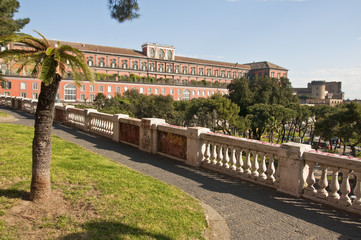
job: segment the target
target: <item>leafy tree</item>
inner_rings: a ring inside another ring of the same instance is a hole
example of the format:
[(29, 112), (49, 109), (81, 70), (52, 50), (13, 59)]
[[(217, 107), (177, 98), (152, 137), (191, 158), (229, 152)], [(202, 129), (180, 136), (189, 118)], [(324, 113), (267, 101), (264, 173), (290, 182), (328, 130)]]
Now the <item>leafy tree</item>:
[(352, 103), (342, 105), (340, 106), (341, 110), (336, 112), (333, 117), (339, 122), (338, 129), (338, 134), (342, 142), (349, 146), (351, 148), (352, 154), (355, 158), (357, 155), (356, 150), (356, 146), (361, 143), (361, 105), (354, 102), (350, 102)]
[(121, 23), (125, 21), (134, 19), (139, 17), (138, 10), (139, 10), (139, 6), (138, 5), (137, 0), (108, 0), (108, 5), (111, 15), (111, 17)]
[(272, 120), (271, 118), (272, 116), (272, 109), (271, 105), (265, 104), (261, 103), (263, 104), (255, 104), (249, 107), (248, 109), (249, 113), (247, 116), (251, 123), (250, 126), (252, 134), (254, 139), (261, 140), (261, 137)]
[(66, 73), (67, 64), (69, 63), (72, 69), (77, 85), (80, 80), (85, 78), (91, 81), (93, 80), (93, 75), (89, 68), (85, 63), (83, 54), (78, 50), (66, 45), (60, 45), (52, 46), (44, 36), (38, 33), (42, 38), (40, 39), (27, 34), (16, 33), (8, 36), (4, 36), (0, 38), (0, 44), (5, 44), (11, 42), (23, 43), (26, 48), (18, 49), (6, 50), (0, 53), (0, 57), (10, 57), (17, 58), (22, 64), (18, 70), (20, 72), (26, 65), (31, 64), (32, 68), (32, 77), (38, 77), (42, 81), (35, 118), (32, 161), (33, 159), (30, 199), (34, 201), (40, 201), (45, 199), (49, 196), (51, 191), (50, 182), (51, 143), (51, 132), (53, 120), (53, 114), (56, 95), (60, 82)]
[(21, 30), (25, 25), (29, 23), (29, 18), (18, 19), (14, 20), (13, 18), (15, 13), (19, 11), (18, 10), (20, 6), (19, 2), (16, 0), (1, 0), (0, 3), (0, 36), (3, 36), (8, 35)]
[(102, 109), (105, 105), (106, 96), (102, 93), (98, 93), (95, 97), (94, 101), (94, 105), (99, 109)]
[(238, 106), (229, 99), (219, 94), (215, 94), (208, 100), (209, 102), (210, 109), (214, 114), (215, 119), (215, 124), (222, 130), (224, 134), (228, 134), (231, 135), (230, 126), (235, 125), (236, 122), (240, 120), (238, 115), (240, 110), (239, 106)]
[(234, 79), (227, 87), (227, 88), (229, 92), (229, 98), (240, 107), (240, 116), (246, 116), (247, 112), (247, 108), (254, 103), (253, 96), (254, 98), (254, 94), (250, 88), (250, 84), (247, 78), (241, 78), (239, 79)]

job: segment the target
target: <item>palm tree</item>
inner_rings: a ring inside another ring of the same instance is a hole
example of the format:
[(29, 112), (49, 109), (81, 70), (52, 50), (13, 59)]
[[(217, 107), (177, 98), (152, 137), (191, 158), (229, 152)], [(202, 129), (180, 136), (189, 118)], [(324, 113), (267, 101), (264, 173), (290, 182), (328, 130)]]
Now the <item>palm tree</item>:
[(31, 66), (32, 71), (31, 73), (33, 77), (38, 77), (42, 82), (35, 116), (34, 135), (32, 152), (32, 175), (30, 195), (30, 200), (35, 201), (44, 201), (51, 194), (50, 177), (51, 147), (51, 132), (53, 120), (53, 115), (56, 96), (60, 81), (66, 73), (68, 63), (72, 69), (75, 79), (77, 85), (81, 79), (86, 79), (93, 82), (93, 75), (90, 69), (85, 63), (84, 56), (79, 50), (67, 45), (62, 45), (58, 43), (52, 46), (44, 36), (37, 32), (42, 38), (37, 38), (27, 34), (17, 33), (0, 38), (0, 44), (13, 43), (20, 43), (25, 46), (20, 49), (12, 49), (6, 50), (0, 53), (0, 58), (16, 59), (21, 65), (18, 70), (19, 73), (25, 66)]

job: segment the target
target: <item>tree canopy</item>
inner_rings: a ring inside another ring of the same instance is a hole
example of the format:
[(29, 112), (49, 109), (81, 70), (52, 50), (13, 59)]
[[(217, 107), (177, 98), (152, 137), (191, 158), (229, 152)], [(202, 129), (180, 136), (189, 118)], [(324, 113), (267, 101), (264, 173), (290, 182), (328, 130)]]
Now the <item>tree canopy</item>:
[(0, 3), (0, 36), (8, 35), (19, 31), (27, 24), (30, 22), (29, 18), (16, 19), (13, 19), (14, 15), (18, 10), (20, 6), (19, 2), (16, 0), (1, 0)]
[(139, 7), (137, 1), (138, 0), (108, 0), (108, 6), (110, 11), (111, 17), (121, 23), (125, 21), (134, 19), (139, 17), (138, 10), (139, 12)]

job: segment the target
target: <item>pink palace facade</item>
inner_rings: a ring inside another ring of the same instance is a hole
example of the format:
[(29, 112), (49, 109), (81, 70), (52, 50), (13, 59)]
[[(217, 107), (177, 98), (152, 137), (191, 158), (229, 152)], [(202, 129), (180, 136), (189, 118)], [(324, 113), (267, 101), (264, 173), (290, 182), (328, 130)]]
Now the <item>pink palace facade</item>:
[[(151, 43), (147, 43), (142, 46), (142, 51), (121, 48), (101, 46), (81, 43), (61, 42), (81, 50), (85, 56), (87, 64), (93, 69), (97, 78), (96, 82), (83, 81), (80, 87), (75, 87), (69, 67), (68, 75), (61, 81), (57, 96), (58, 100), (64, 102), (77, 102), (92, 101), (99, 92), (110, 98), (116, 94), (124, 94), (126, 90), (137, 89), (141, 94), (169, 95), (173, 96), (174, 100), (188, 100), (201, 97), (209, 97), (216, 93), (227, 94), (226, 86), (235, 78), (248, 77), (248, 78), (268, 76), (276, 78), (287, 77), (287, 69), (268, 62), (258, 62), (243, 64), (223, 62), (177, 56), (174, 47)], [(24, 69), (20, 74), (16, 73), (18, 65), (14, 63), (1, 63), (1, 70), (7, 82), (0, 87), (0, 94), (19, 97), (37, 99), (40, 89), (40, 80), (30, 77), (30, 69)], [(7, 48), (22, 48), (20, 44), (7, 45)], [(58, 41), (51, 41), (55, 46)]]

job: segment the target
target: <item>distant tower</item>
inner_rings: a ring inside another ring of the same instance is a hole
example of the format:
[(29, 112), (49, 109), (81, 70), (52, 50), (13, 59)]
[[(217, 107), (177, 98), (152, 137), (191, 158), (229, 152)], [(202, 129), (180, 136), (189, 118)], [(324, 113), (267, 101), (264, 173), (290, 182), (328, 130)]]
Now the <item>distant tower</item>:
[(148, 58), (152, 58), (168, 60), (174, 61), (175, 59), (175, 47), (173, 46), (159, 45), (155, 43), (146, 43), (142, 45), (142, 51)]
[(311, 84), (312, 97), (316, 99), (325, 99), (326, 93), (326, 81), (312, 81)]

